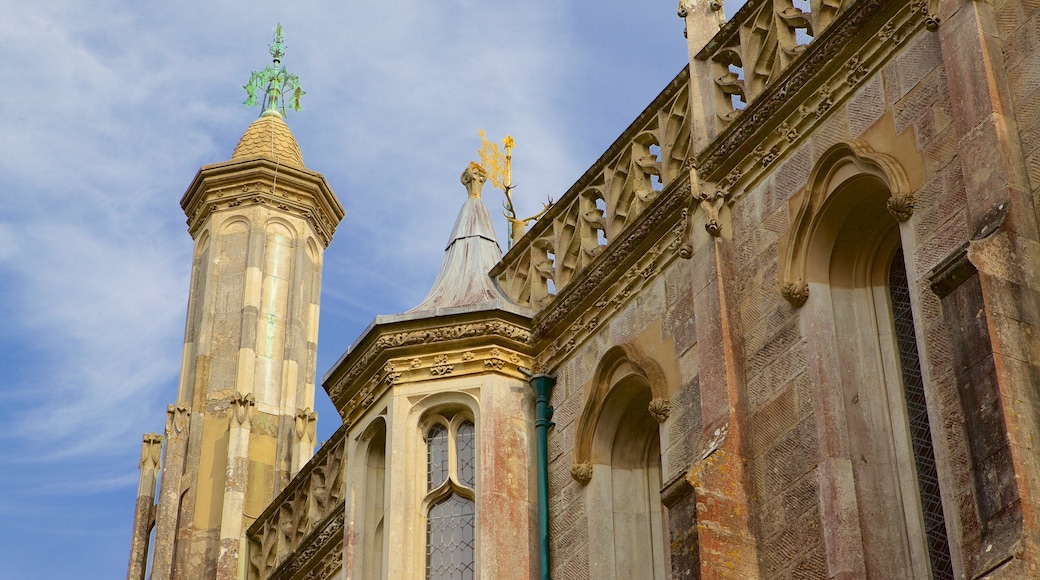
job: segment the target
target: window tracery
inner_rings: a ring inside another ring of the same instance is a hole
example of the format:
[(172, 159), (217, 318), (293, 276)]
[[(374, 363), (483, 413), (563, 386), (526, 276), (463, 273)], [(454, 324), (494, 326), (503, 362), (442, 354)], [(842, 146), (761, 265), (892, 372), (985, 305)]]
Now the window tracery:
[(425, 436), (427, 456), (427, 493), (424, 503), (426, 507), (426, 576), (427, 580), (456, 579), (467, 580), (475, 577), (476, 529), (475, 485), (476, 481), (476, 447), (475, 426), (473, 420), (462, 414), (452, 416), (436, 415), (430, 421)]

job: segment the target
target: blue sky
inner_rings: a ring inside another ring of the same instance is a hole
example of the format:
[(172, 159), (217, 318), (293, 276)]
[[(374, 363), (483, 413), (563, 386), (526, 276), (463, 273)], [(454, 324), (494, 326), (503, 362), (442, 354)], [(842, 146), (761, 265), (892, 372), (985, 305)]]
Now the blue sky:
[[(241, 105), (250, 71), (266, 66), (274, 23), (286, 27), (286, 66), (302, 79), (305, 111), (287, 117), (309, 168), (322, 172), (348, 211), (325, 258), (319, 343), (319, 373), (324, 373), (376, 314), (402, 313), (421, 301), (434, 280), (455, 215), (466, 197), (458, 176), (480, 147), (479, 128), (496, 140), (511, 132), (517, 143), (514, 160), (515, 199), (522, 215), (535, 213), (546, 196), (559, 197), (686, 63), (687, 50), (674, 0), (571, 1), (301, 2), (0, 0), (0, 75), (8, 83), (0, 132), (0, 294), (6, 313), (0, 339), (0, 578), (117, 578), (125, 575), (142, 433), (162, 430), (166, 407), (176, 395), (192, 245), (178, 201), (200, 165), (226, 160), (245, 128), (260, 112)], [(319, 388), (319, 441), (339, 426), (338, 416)], [(499, 193), (487, 187), (484, 195), (504, 241)]]

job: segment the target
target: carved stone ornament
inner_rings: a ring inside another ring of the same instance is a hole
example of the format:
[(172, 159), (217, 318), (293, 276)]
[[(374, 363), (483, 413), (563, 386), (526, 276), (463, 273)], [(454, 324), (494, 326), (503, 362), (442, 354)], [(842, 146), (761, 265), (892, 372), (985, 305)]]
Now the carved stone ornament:
[(793, 307), (798, 308), (802, 306), (807, 301), (809, 294), (809, 286), (804, 280), (800, 279), (795, 281), (785, 283), (781, 288), (781, 294)]
[(721, 236), (721, 224), (719, 214), (721, 209), (725, 202), (725, 192), (720, 189), (712, 187), (708, 189), (711, 193), (702, 192), (698, 198), (700, 205), (706, 216), (705, 230), (714, 237)]
[(583, 486), (588, 484), (591, 480), (593, 473), (593, 469), (590, 462), (587, 461), (582, 463), (572, 465), (571, 470), (571, 474), (572, 478)]
[(907, 222), (913, 214), (915, 201), (912, 194), (906, 193), (892, 195), (887, 201), (886, 205), (888, 212), (900, 222)]
[(317, 416), (311, 409), (305, 408), (297, 412), (295, 419), (295, 431), (298, 439), (302, 439), (312, 431), (313, 427), (316, 422)]
[(670, 414), (671, 406), (670, 400), (665, 398), (656, 398), (651, 400), (648, 407), (648, 412), (657, 422), (661, 423), (668, 419)]
[(168, 407), (168, 414), (172, 428), (173, 434), (181, 434), (187, 426), (190, 414), (190, 409), (185, 403), (178, 403)]
[(939, 27), (941, 23), (941, 20), (930, 7), (930, 0), (915, 0), (914, 6), (924, 19), (925, 27), (930, 31), (936, 31)]
[(255, 400), (252, 393), (236, 393), (231, 396), (229, 403), (229, 410), (233, 419), (240, 425), (247, 425), (249, 418), (249, 411), (255, 404)]

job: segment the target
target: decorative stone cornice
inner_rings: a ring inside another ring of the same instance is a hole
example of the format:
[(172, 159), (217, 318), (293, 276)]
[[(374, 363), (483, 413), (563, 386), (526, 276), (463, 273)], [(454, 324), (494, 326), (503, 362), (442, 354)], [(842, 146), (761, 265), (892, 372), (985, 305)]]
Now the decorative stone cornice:
[(189, 232), (194, 238), (211, 214), (218, 211), (233, 210), (252, 205), (261, 205), (306, 219), (325, 246), (330, 242), (337, 226), (345, 214), (342, 206), (321, 174), (304, 168), (280, 165), (269, 159), (255, 156), (204, 166), (197, 174), (180, 202), (186, 215)]
[(393, 386), (451, 376), (462, 376), (495, 372), (523, 380), (524, 376), (517, 368), (532, 368), (529, 321), (524, 317), (498, 310), (473, 312), (445, 317), (410, 319), (374, 325), (326, 376), (323, 385), (345, 422), (352, 422), (385, 392)]

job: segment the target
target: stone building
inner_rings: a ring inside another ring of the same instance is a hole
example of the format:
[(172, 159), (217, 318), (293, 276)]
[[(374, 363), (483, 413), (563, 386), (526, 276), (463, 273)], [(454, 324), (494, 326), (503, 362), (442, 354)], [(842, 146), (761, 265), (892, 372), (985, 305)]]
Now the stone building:
[(314, 344), (322, 252), (343, 212), (321, 175), (306, 169), (291, 134), (278, 115), (265, 115), (248, 129), (230, 161), (203, 167), (182, 201), (196, 246), (181, 385), (163, 436), (145, 436), (129, 578), (144, 578), (152, 527), (151, 578), (861, 578), (1040, 578), (1040, 220), (1034, 200), (1040, 186), (1040, 3), (1033, 0), (772, 0), (751, 0), (723, 24), (718, 2), (682, 2), (691, 62), (552, 207), (502, 256), (480, 197), (484, 171), (473, 165), (462, 174), (468, 196), (449, 240), (441, 273), (424, 303), (404, 314), (377, 317), (322, 380), (344, 424), (312, 457)]

